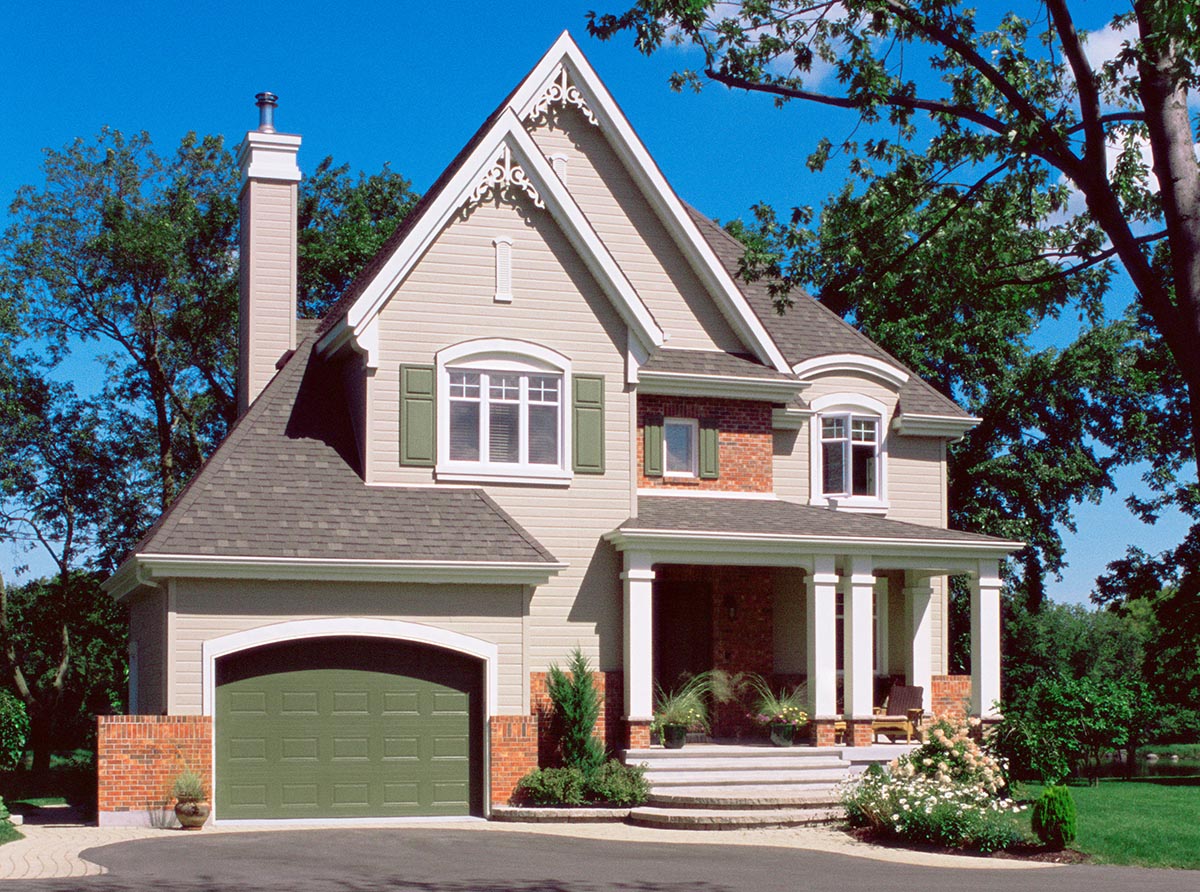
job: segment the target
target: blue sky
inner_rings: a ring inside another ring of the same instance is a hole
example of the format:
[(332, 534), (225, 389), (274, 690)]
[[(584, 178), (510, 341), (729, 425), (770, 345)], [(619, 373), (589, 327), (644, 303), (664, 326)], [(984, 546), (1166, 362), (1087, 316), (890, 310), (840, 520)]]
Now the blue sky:
[[(838, 142), (853, 130), (853, 121), (847, 114), (797, 103), (776, 111), (768, 99), (711, 87), (699, 95), (671, 93), (666, 82), (670, 71), (688, 61), (682, 50), (670, 49), (650, 58), (638, 54), (626, 38), (602, 44), (585, 36), (587, 9), (617, 10), (621, 3), (515, 0), (505, 3), (297, 3), (156, 2), (6, 4), (0, 40), (0, 202), (5, 209), (19, 184), (41, 182), (42, 149), (96, 134), (105, 124), (127, 132), (147, 129), (160, 151), (170, 151), (187, 131), (223, 133), (231, 147), (257, 122), (252, 95), (264, 89), (279, 93), (278, 127), (304, 136), (300, 166), (309, 170), (326, 155), (369, 172), (388, 162), (423, 191), (564, 28), (572, 32), (680, 196), (721, 220), (743, 215), (759, 200), (781, 207), (819, 203), (841, 185), (842, 172), (836, 165), (820, 176), (810, 173), (802, 162), (822, 135)], [(1055, 600), (1084, 600), (1096, 575), (1131, 542), (1156, 551), (1178, 542), (1187, 526), (1177, 517), (1146, 528), (1125, 511), (1120, 493), (1079, 511), (1079, 535), (1067, 537), (1070, 567), (1061, 583), (1049, 581)], [(1103, 28), (1114, 4), (1079, 4), (1092, 19), (1079, 22), (1085, 28)], [(0, 570), (28, 560), (0, 545)], [(75, 362), (71, 373), (87, 377), (86, 362)], [(1136, 471), (1123, 475), (1124, 487), (1136, 485)]]

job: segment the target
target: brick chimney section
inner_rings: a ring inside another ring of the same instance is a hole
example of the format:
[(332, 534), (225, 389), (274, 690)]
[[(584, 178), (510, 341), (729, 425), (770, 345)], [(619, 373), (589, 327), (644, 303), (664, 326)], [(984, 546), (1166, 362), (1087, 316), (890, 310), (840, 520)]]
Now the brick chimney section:
[(239, 202), (240, 226), (238, 416), (244, 414), (276, 372), (277, 361), (296, 346), (297, 288), (297, 188), (302, 176), (295, 160), (302, 140), (299, 135), (275, 133), (274, 118), (277, 97), (270, 93), (259, 93), (256, 98), (260, 114), (259, 128), (249, 132), (237, 150), (242, 179)]

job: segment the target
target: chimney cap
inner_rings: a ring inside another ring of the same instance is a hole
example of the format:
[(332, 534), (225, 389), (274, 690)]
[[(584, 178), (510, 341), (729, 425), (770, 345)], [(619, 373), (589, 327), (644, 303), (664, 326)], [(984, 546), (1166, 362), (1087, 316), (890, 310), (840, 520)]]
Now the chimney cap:
[(278, 102), (278, 95), (268, 91), (256, 93), (256, 104), (259, 110), (259, 124), (257, 128), (259, 132), (270, 133), (276, 133), (274, 123), (274, 112)]

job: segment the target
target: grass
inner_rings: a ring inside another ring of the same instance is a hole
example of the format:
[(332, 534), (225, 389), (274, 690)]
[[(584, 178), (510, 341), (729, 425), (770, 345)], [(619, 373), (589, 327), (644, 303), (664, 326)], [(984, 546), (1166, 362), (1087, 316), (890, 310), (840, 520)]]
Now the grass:
[[(1077, 839), (1070, 847), (1089, 854), (1096, 863), (1150, 867), (1200, 869), (1200, 778), (1172, 778), (1131, 781), (1107, 780), (1094, 787), (1071, 785), (1069, 789), (1077, 807)], [(1025, 789), (1030, 800), (1040, 795), (1043, 787), (1031, 785)], [(1024, 830), (1029, 831), (1026, 815)]]

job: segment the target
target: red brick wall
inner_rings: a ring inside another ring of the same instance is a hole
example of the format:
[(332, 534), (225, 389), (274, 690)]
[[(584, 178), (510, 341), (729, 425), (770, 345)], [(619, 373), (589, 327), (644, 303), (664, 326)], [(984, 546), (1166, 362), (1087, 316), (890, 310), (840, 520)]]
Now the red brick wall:
[(964, 718), (968, 715), (971, 691), (971, 675), (934, 675), (932, 679), (931, 699), (932, 711), (935, 716), (946, 717)]
[[(774, 670), (773, 595), (773, 571), (764, 567), (713, 567), (712, 608), (713, 667), (733, 673), (750, 672), (769, 678)], [(716, 705), (712, 719), (713, 737), (762, 737), (762, 728), (747, 717), (748, 703), (734, 702)]]
[[(643, 394), (638, 396), (638, 427), (637, 436), (638, 486), (645, 488), (666, 488), (691, 490), (772, 492), (773, 443), (771, 405), (758, 401), (676, 397)], [(648, 415), (715, 420), (719, 428), (719, 477), (715, 479), (652, 477), (644, 476), (644, 421)]]
[[(625, 747), (623, 717), (623, 672), (619, 671), (593, 672), (594, 681), (603, 699), (602, 705), (595, 732), (611, 754)], [(538, 761), (541, 766), (553, 765), (557, 757), (557, 741), (554, 736), (553, 725), (553, 706), (547, 690), (547, 672), (530, 672), (531, 713), (539, 718), (538, 733)]]
[(194, 770), (204, 778), (210, 797), (212, 793), (212, 719), (208, 716), (117, 715), (97, 717), (98, 812), (102, 813), (159, 810), (173, 804), (170, 791), (176, 776), (185, 769)]
[(519, 780), (538, 766), (538, 731), (539, 721), (537, 715), (502, 715), (491, 717), (489, 724), (490, 736), (490, 777), (491, 801), (494, 805), (508, 803), (512, 798)]

